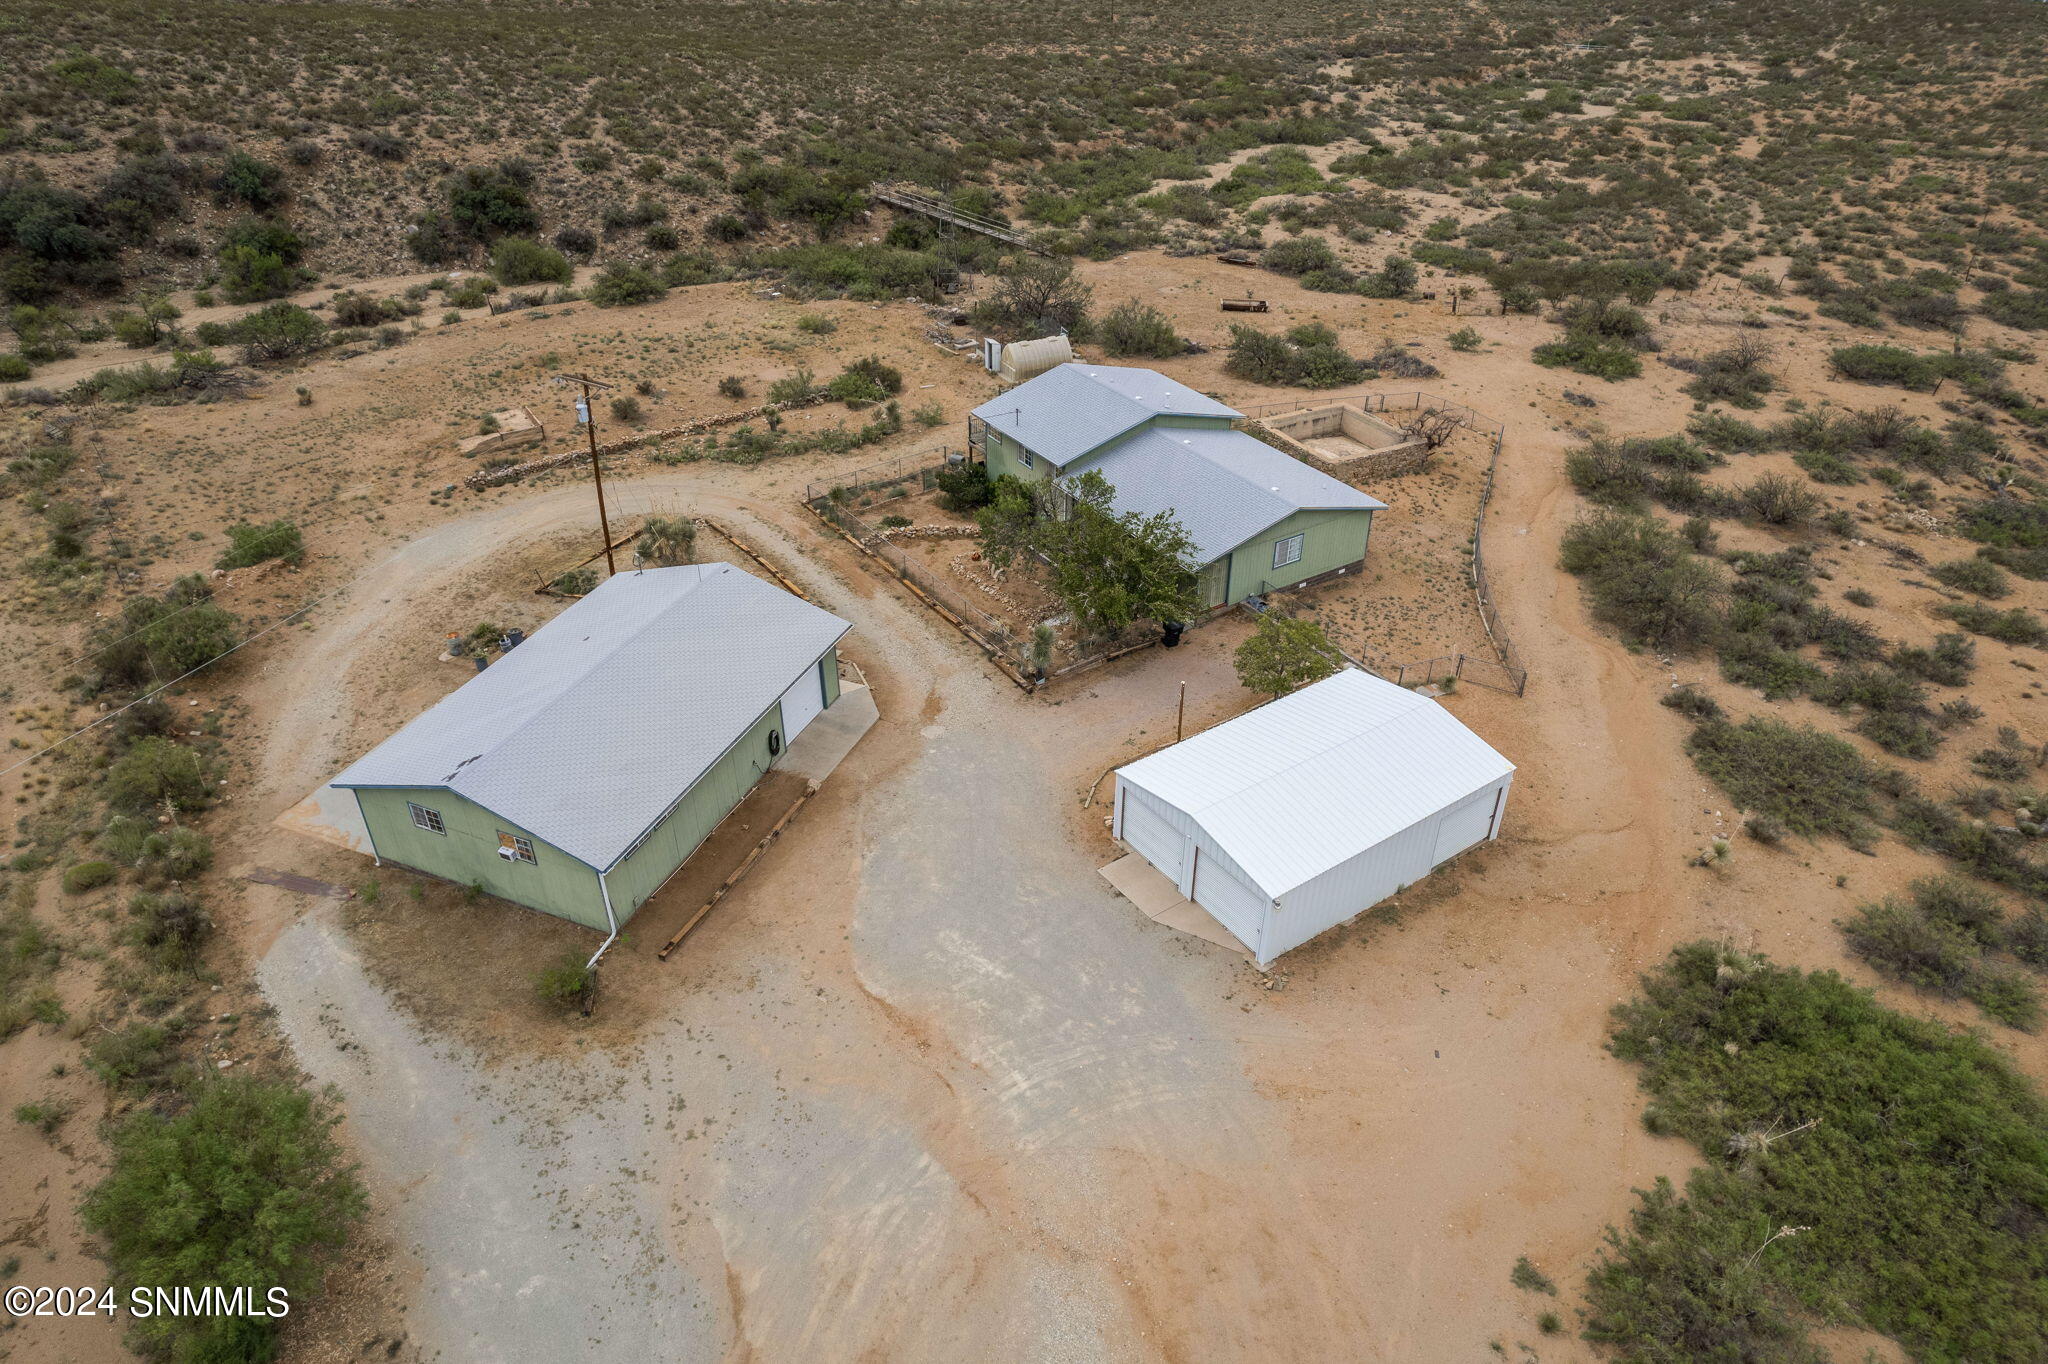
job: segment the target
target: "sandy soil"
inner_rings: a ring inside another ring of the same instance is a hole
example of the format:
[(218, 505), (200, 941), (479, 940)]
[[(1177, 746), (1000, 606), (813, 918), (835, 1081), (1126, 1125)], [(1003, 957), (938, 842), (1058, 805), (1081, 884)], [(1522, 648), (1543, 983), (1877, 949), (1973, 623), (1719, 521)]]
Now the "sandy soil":
[[(1355, 350), (1415, 339), (1446, 376), (1423, 384), (1510, 425), (1486, 546), (1504, 614), (1532, 672), (1525, 700), (1462, 688), (1450, 706), (1521, 767), (1503, 841), (1364, 920), (1290, 954), (1271, 978), (1142, 919), (1093, 877), (1111, 849), (1086, 791), (1105, 768), (1170, 737), (1179, 682), (1200, 724), (1248, 705), (1228, 666), (1241, 626), (1229, 621), (1027, 698), (796, 509), (805, 482), (959, 439), (954, 425), (853, 455), (747, 467), (617, 465), (613, 517), (710, 511), (759, 539), (858, 629), (885, 718), (759, 872), (699, 932), (684, 970), (623, 956), (594, 1026), (550, 1026), (510, 993), (518, 959), (579, 940), (576, 931), (508, 910), (502, 921), (387, 884), (375, 905), (221, 886), (217, 910), (308, 1070), (341, 1086), (377, 1198), (370, 1236), (291, 1344), (295, 1358), (346, 1358), (373, 1337), (410, 1355), (509, 1359), (692, 1346), (699, 1355), (931, 1358), (994, 1352), (1071, 1359), (1465, 1358), (1528, 1341), (1548, 1360), (1588, 1357), (1580, 1345), (1541, 1338), (1507, 1268), (1526, 1252), (1570, 1291), (1636, 1184), (1689, 1167), (1690, 1149), (1643, 1134), (1633, 1072), (1601, 1051), (1606, 1011), (1676, 942), (1707, 934), (1876, 984), (1843, 954), (1832, 919), (1935, 865), (1889, 842), (1874, 860), (1833, 845), (1741, 843), (1716, 870), (1686, 860), (1737, 817), (1687, 763), (1661, 692), (1708, 669), (1629, 652), (1588, 621), (1555, 551), (1576, 506), (1559, 466), (1574, 429), (1661, 435), (1684, 424), (1683, 374), (1657, 367), (1589, 412), (1563, 403), (1567, 380), (1527, 361), (1548, 323), (1309, 293), (1259, 274), (1280, 325), (1323, 319)], [(922, 342), (923, 313), (907, 305), (821, 305), (841, 326), (821, 342), (793, 328), (798, 308), (712, 285), (624, 315), (577, 306), (478, 322), (278, 378), (249, 403), (95, 416), (80, 445), (109, 470), (107, 515), (146, 544), (145, 581), (204, 564), (229, 521), (295, 515), (308, 530), (308, 567), (235, 584), (234, 609), (265, 621), (317, 600), (198, 694), (238, 706), (240, 764), (218, 832), (227, 869), (259, 862), (355, 885), (364, 866), (270, 830), (267, 819), (457, 679), (433, 659), (447, 630), (545, 617), (533, 580), (596, 546), (588, 489), (569, 471), (488, 494), (440, 496), (467, 469), (453, 447), (482, 411), (519, 401), (559, 419), (556, 365), (652, 381), (652, 423), (723, 407), (712, 387), (881, 353), (956, 421), (994, 386), (973, 364)], [(1471, 647), (1476, 623), (1456, 610), (1476, 467), (1461, 457), (1382, 491), (1374, 573), (1331, 608), (1338, 626), (1400, 653)], [(1087, 268), (1103, 303), (1139, 296), (1212, 345), (1247, 271), (1145, 254)], [(52, 1207), (31, 1244), (82, 1266), (64, 1206), (92, 1164), (17, 1128), (0, 1134), (8, 1207)], [(1875, 541), (1827, 550), (1836, 589), (1864, 586), (1891, 636), (1918, 640), (1942, 596)], [(2035, 714), (2039, 656), (1981, 640), (1973, 697), (1995, 717)], [(1820, 371), (1821, 336), (1779, 361), (1793, 393), (1940, 415), (1926, 398), (1837, 385)], [(1290, 396), (1230, 381), (1215, 353), (1161, 366), (1242, 406)], [(110, 1338), (27, 1329), (0, 1345), (30, 1358), (102, 1357)], [(385, 952), (378, 912), (436, 915), (447, 951)], [(75, 635), (36, 637), (17, 689), (61, 672)], [(1664, 326), (1681, 354), (1721, 345), (1726, 327), (1688, 315)], [(1935, 561), (1965, 552), (1936, 528), (1881, 529)], [(2000, 1029), (1991, 1038), (2042, 1079), (2048, 1046)], [(1881, 986), (1887, 1003), (1966, 1024), (1976, 1015)], [(35, 1032), (0, 1048), (10, 1082), (37, 1065)], [(1975, 745), (1958, 742), (1919, 775), (1937, 790)], [(1469, 323), (1487, 345), (1462, 356), (1440, 338)], [(481, 972), (463, 942), (501, 931)], [(1727, 544), (1780, 542), (1728, 527)], [(1762, 707), (1707, 677), (1727, 702)]]

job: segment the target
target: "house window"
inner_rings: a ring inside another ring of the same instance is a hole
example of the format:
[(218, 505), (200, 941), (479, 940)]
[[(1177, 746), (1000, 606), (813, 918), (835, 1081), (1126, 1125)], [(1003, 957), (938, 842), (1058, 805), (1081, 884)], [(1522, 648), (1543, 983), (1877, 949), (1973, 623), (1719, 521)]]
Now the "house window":
[(528, 839), (499, 830), (498, 837), (501, 853), (509, 853), (507, 860), (515, 860), (532, 865), (537, 864), (532, 843)]
[(1296, 563), (1302, 558), (1305, 533), (1283, 539), (1275, 543), (1273, 559), (1273, 566), (1276, 570)]
[(426, 831), (445, 836), (446, 830), (441, 816), (439, 812), (408, 801), (408, 808), (412, 822), (416, 827)]
[(1018, 461), (1023, 468), (1030, 469), (1035, 468), (1035, 458), (1029, 450), (1019, 446), (1017, 456)]

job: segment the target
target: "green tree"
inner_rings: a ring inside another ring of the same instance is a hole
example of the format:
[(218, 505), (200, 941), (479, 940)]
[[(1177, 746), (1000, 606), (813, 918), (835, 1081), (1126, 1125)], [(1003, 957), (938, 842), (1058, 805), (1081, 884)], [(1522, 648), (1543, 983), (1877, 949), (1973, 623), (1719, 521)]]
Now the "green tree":
[(223, 204), (244, 204), (258, 212), (269, 212), (283, 203), (290, 193), (281, 168), (237, 149), (229, 155), (215, 181), (215, 190)]
[[(110, 1173), (88, 1195), (81, 1210), (85, 1225), (104, 1239), (118, 1286), (169, 1285), (250, 1289), (260, 1304), (273, 1286), (287, 1291), (295, 1311), (320, 1284), (326, 1254), (344, 1244), (366, 1207), (366, 1198), (331, 1131), (339, 1119), (330, 1102), (294, 1085), (249, 1077), (211, 1079), (199, 1087), (189, 1108), (172, 1118), (144, 1109), (114, 1132)], [(267, 1360), (275, 1350), (275, 1320), (245, 1316), (163, 1316), (136, 1319), (132, 1343), (145, 1354), (182, 1361)]]
[(666, 287), (656, 276), (642, 267), (619, 262), (606, 267), (592, 283), (585, 296), (598, 307), (632, 306), (653, 301), (665, 295)]
[(1269, 611), (1260, 617), (1254, 634), (1240, 645), (1235, 654), (1235, 668), (1242, 686), (1278, 697), (1333, 674), (1343, 666), (1342, 656), (1319, 624), (1309, 619), (1288, 619)]
[(102, 788), (111, 809), (136, 814), (160, 809), (167, 803), (175, 808), (189, 810), (203, 807), (212, 793), (202, 760), (195, 750), (158, 735), (137, 740), (105, 773)]
[(1037, 516), (1030, 532), (1034, 547), (1048, 559), (1050, 588), (1082, 628), (1096, 634), (1112, 634), (1140, 619), (1183, 622), (1198, 611), (1192, 539), (1170, 509), (1148, 515), (1114, 510), (1114, 487), (1098, 472), (1092, 470), (1061, 484), (1065, 513)]

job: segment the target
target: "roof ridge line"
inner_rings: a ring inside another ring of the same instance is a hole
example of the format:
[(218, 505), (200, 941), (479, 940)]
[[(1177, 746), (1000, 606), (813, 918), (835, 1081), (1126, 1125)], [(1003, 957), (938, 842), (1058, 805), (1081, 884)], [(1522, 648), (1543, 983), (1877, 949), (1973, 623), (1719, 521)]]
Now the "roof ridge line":
[[(461, 794), (455, 785), (456, 779), (493, 755), (539, 720), (541, 715), (579, 684), (598, 671), (639, 637), (640, 632), (623, 632), (611, 647), (595, 652), (588, 667), (576, 670), (572, 679), (531, 712), (521, 723), (503, 733), (493, 745), (474, 757), (463, 762), (443, 781), (447, 788)], [(681, 593), (668, 604), (670, 608), (695, 592), (706, 580), (707, 575), (700, 571), (693, 579), (688, 590)], [(720, 561), (717, 566), (734, 571), (734, 566)], [(637, 568), (629, 571), (637, 576), (650, 570)], [(687, 565), (702, 570), (711, 564)], [(626, 575), (615, 575), (606, 582)], [(559, 616), (547, 624), (560, 620)]]
[[(1418, 697), (1416, 704), (1387, 716), (1371, 725), (1352, 733), (1339, 743), (1329, 745), (1284, 767), (1274, 769), (1256, 782), (1236, 789), (1229, 794), (1196, 808), (1206, 810), (1213, 808), (1223, 800), (1232, 799), (1368, 735), (1396, 720), (1416, 713), (1436, 704), (1431, 699)], [(1361, 670), (1346, 667), (1332, 677)]]

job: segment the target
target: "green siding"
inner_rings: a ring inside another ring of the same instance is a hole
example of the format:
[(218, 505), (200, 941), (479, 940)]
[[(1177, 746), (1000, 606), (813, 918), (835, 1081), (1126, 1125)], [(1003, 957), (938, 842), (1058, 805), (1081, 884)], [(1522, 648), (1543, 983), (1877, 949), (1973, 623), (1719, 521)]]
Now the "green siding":
[(836, 646), (821, 659), (819, 666), (822, 681), (824, 704), (828, 708), (837, 702), (841, 693), (837, 651)]
[(703, 775), (682, 800), (607, 877), (615, 912), (622, 923), (692, 854), (723, 818), (748, 794), (775, 760), (768, 747), (769, 732), (781, 730), (781, 713), (778, 701)]
[(1052, 476), (1052, 466), (1042, 458), (1034, 459), (1031, 467), (1026, 467), (1022, 462), (1023, 445), (990, 429), (985, 435), (984, 448), (989, 476), (992, 480), (1007, 475), (1027, 480), (1043, 480)]
[[(600, 929), (608, 927), (595, 871), (568, 854), (451, 791), (441, 788), (380, 788), (355, 791), (379, 858), (466, 885), (480, 884), (488, 894)], [(530, 839), (537, 859), (534, 864), (503, 860), (497, 854), (500, 830)], [(407, 807), (410, 801), (439, 813), (447, 833), (438, 834), (415, 827)]]
[[(1278, 588), (1358, 561), (1365, 556), (1373, 513), (1368, 510), (1309, 510), (1294, 514), (1232, 551), (1228, 599), (1232, 604), (1259, 591), (1262, 582)], [(1296, 534), (1304, 534), (1302, 559), (1279, 570), (1272, 567), (1276, 543)]]
[[(379, 858), (465, 885), (481, 883), (485, 893), (601, 930), (609, 928), (596, 871), (561, 850), (445, 788), (404, 788), (355, 791)], [(607, 876), (614, 913), (622, 926), (760, 780), (779, 755), (769, 752), (769, 733), (782, 731), (779, 700), (693, 785), (681, 800)], [(811, 675), (820, 680), (827, 708), (840, 698), (836, 646), (817, 662)], [(536, 864), (504, 860), (497, 855), (500, 830), (530, 839), (535, 849)], [(408, 803), (417, 803), (440, 814), (446, 834), (419, 829), (412, 821)]]

